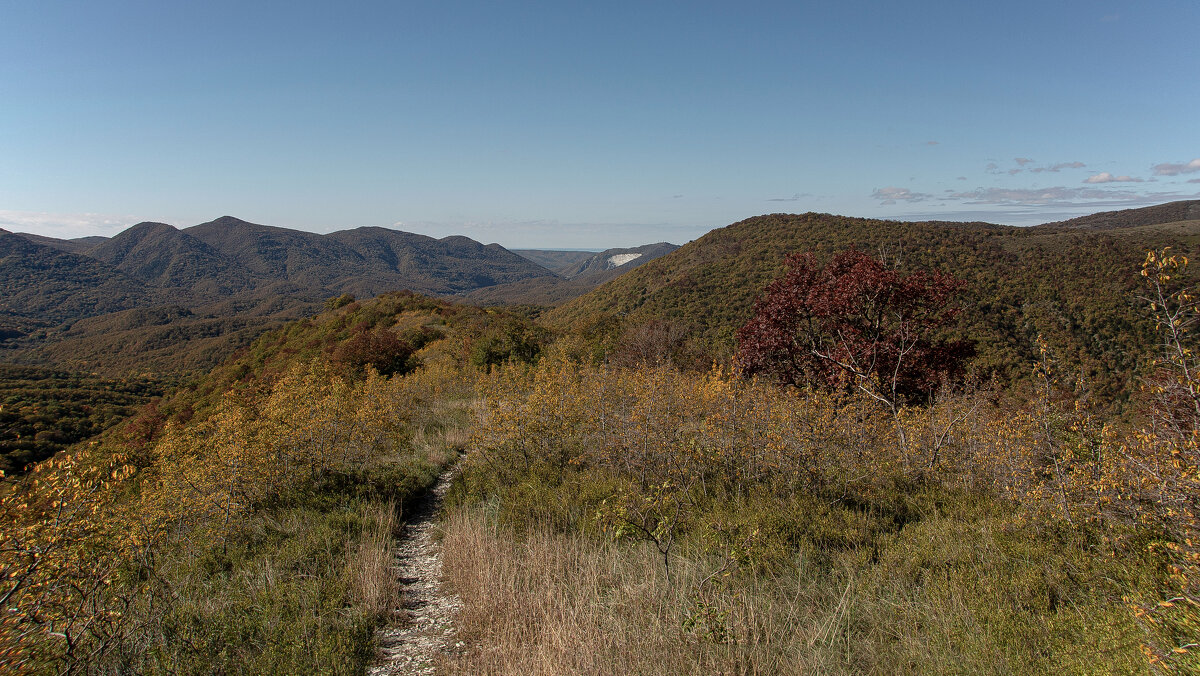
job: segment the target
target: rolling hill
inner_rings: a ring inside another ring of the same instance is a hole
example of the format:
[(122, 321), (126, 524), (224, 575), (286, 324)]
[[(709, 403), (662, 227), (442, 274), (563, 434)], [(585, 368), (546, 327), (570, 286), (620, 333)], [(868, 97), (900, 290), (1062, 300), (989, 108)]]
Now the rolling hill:
[(284, 283), (327, 294), (348, 292), (371, 295), (402, 288), (433, 295), (452, 296), (483, 287), (532, 278), (555, 276), (548, 270), (495, 244), (485, 245), (460, 235), (440, 239), (377, 227), (365, 227), (323, 235), (284, 228), (260, 225), (227, 216), (182, 230), (163, 223), (142, 222), (113, 237), (64, 240), (32, 235), (13, 235), (9, 248), (22, 239), (26, 257), (36, 250), (43, 259), (59, 254), (72, 254), (91, 259), (92, 263), (60, 256), (54, 265), (35, 264), (49, 273), (30, 277), (30, 287), (52, 283), (68, 268), (103, 270), (109, 265), (108, 276), (141, 282), (138, 287), (169, 292), (175, 301), (180, 293), (200, 303)]
[(1200, 220), (1176, 220), (1193, 216), (1200, 203), (1191, 201), (1092, 216), (1030, 228), (973, 223), (883, 221), (814, 213), (767, 215), (748, 219), (714, 231), (544, 315), (543, 321), (558, 327), (592, 325), (602, 317), (619, 317), (627, 327), (664, 319), (690, 328), (692, 339), (712, 356), (729, 356), (735, 348), (734, 332), (750, 318), (755, 299), (766, 284), (782, 272), (787, 254), (811, 250), (823, 259), (851, 247), (881, 254), (904, 267), (941, 268), (966, 282), (957, 332), (978, 342), (977, 368), (983, 376), (995, 375), (1007, 383), (1025, 378), (1035, 357), (1035, 338), (1041, 333), (1068, 370), (1079, 371), (1100, 396), (1121, 398), (1131, 393), (1135, 376), (1153, 349), (1152, 326), (1134, 297), (1139, 283), (1138, 269), (1147, 248), (1172, 245), (1193, 252), (1200, 244)]
[(131, 372), (172, 372), (207, 368), (266, 329), (319, 309), (326, 298), (348, 294), (366, 298), (401, 289), (442, 297), (460, 296), (476, 289), (538, 279), (559, 280), (553, 272), (496, 244), (485, 245), (460, 235), (440, 239), (382, 228), (366, 227), (324, 235), (256, 224), (228, 216), (184, 229), (161, 223), (140, 223), (111, 238), (65, 240), (0, 231), (0, 287), (6, 290), (0, 302), (0, 347), (6, 360), (116, 374)]
[(123, 310), (153, 303), (157, 298), (142, 283), (112, 266), (91, 258), (42, 244), (35, 243), (19, 235), (0, 230), (0, 287), (5, 291), (0, 297), (0, 329), (4, 337), (12, 338), (79, 317)]

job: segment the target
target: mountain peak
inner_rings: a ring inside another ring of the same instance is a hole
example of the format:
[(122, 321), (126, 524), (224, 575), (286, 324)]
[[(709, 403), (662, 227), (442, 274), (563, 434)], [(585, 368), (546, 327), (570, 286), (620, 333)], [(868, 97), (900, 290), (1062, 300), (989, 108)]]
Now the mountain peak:
[(256, 225), (254, 224), (229, 215), (224, 215), (212, 221), (200, 225), (220, 226), (225, 227), (232, 227), (244, 225)]
[(152, 233), (157, 232), (164, 232), (179, 231), (176, 227), (165, 223), (148, 221), (138, 223), (122, 232), (117, 235), (117, 237), (134, 234), (135, 235)]

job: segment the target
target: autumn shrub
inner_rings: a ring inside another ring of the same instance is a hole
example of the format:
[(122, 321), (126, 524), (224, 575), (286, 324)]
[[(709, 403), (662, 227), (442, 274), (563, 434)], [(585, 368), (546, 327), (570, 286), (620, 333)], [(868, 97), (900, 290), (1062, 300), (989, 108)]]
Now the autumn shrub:
[(326, 309), (332, 310), (342, 308), (356, 301), (356, 297), (352, 294), (347, 293), (339, 296), (331, 297), (325, 300), (324, 305)]
[(685, 324), (666, 320), (652, 320), (645, 323), (627, 327), (608, 356), (610, 363), (618, 366), (631, 367), (669, 365), (685, 369), (704, 369), (711, 365), (711, 360), (691, 341), (692, 329)]
[(332, 352), (331, 361), (350, 372), (361, 374), (369, 367), (384, 375), (389, 375), (411, 371), (416, 366), (411, 357), (415, 348), (409, 343), (399, 338), (394, 332), (385, 327), (365, 328), (337, 346)]
[(1130, 506), (1130, 520), (1164, 531), (1166, 537), (1146, 545), (1169, 556), (1169, 577), (1156, 594), (1129, 600), (1142, 622), (1166, 635), (1142, 644), (1150, 663), (1167, 671), (1200, 671), (1200, 355), (1200, 286), (1188, 269), (1188, 258), (1168, 248), (1148, 251), (1142, 266), (1143, 291), (1139, 300), (1148, 306), (1160, 341), (1152, 372), (1143, 384), (1144, 424), (1132, 434), (1119, 439), (1110, 452), (1118, 468), (1108, 481), (1119, 491), (1120, 504)]
[[(7, 526), (0, 540), (0, 567), (5, 577), (0, 592), (7, 610), (0, 625), (0, 664), (10, 670), (68, 672), (273, 673), (358, 673), (373, 656), (373, 629), (383, 618), (390, 573), (378, 557), (394, 523), (394, 511), (426, 489), (457, 451), (440, 441), (468, 417), (470, 378), (445, 363), (402, 377), (386, 378), (371, 370), (360, 380), (350, 380), (319, 359), (294, 363), (267, 388), (224, 395), (187, 423), (171, 421), (145, 454), (123, 454), (120, 434), (39, 467), (22, 486), (7, 486), (0, 504)], [(418, 429), (426, 442), (413, 444)]]
[[(1050, 371), (1046, 399), (1018, 402), (976, 387), (943, 388), (929, 405), (886, 408), (868, 394), (784, 389), (717, 370), (690, 374), (664, 366), (633, 369), (586, 365), (552, 354), (533, 367), (514, 366), (494, 371), (480, 384), (486, 402), (454, 499), (462, 505), (478, 504), (515, 534), (548, 531), (626, 543), (652, 562), (669, 587), (724, 609), (728, 591), (703, 579), (741, 580), (731, 587), (812, 565), (825, 582), (850, 586), (864, 622), (845, 628), (847, 652), (866, 651), (837, 669), (876, 668), (901, 654), (904, 671), (1002, 671), (1021, 665), (1075, 664), (1080, 672), (1098, 664), (1119, 672), (1144, 663), (1139, 645), (1178, 640), (1169, 627), (1136, 625), (1127, 599), (1153, 598), (1168, 580), (1166, 551), (1144, 545), (1171, 541), (1161, 526), (1133, 519), (1120, 482), (1122, 430), (1102, 421)], [(1079, 650), (1094, 635), (1112, 643), (1108, 652)], [(942, 651), (933, 659), (915, 654), (921, 645)], [(709, 571), (697, 579), (684, 573), (698, 565)], [(937, 555), (929, 542), (954, 543)], [(682, 605), (662, 611), (687, 617)], [(727, 626), (722, 632), (748, 631), (745, 626)]]
[(516, 316), (504, 318), (488, 328), (479, 336), (475, 338), (470, 349), (470, 362), (475, 366), (485, 368), (502, 364), (510, 360), (525, 363), (533, 363), (538, 359), (544, 347), (549, 341), (549, 332), (545, 329)]
[(748, 374), (760, 373), (780, 383), (796, 386), (815, 385), (860, 391), (893, 409), (906, 403), (923, 403), (944, 380), (956, 378), (975, 349), (970, 341), (950, 340), (939, 334), (959, 313), (954, 296), (963, 284), (943, 272), (918, 270), (904, 273), (867, 254), (852, 248), (819, 267), (812, 253), (795, 254), (787, 259), (788, 272), (767, 286), (755, 304), (753, 317), (738, 332), (737, 365)]
[(147, 554), (139, 532), (130, 530), (114, 487), (125, 486), (136, 470), (125, 455), (114, 452), (102, 454), (63, 454), (37, 465), (23, 482), (29, 491), (8, 485), (0, 496), (0, 516), (6, 526), (0, 533), (0, 599), (6, 612), (0, 618), (0, 668), (11, 671), (51, 670), (49, 666), (57, 663), (63, 671), (79, 670), (95, 652), (122, 651), (137, 629), (125, 621), (122, 612), (137, 601), (138, 591), (121, 584)]

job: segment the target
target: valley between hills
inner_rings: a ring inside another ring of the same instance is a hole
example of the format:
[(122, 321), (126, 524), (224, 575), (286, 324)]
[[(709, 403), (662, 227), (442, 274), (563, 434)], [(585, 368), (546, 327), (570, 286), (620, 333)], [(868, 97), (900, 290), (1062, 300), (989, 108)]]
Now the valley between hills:
[[(814, 213), (759, 215), (681, 245), (659, 243), (599, 252), (521, 250), (371, 227), (321, 235), (225, 218), (186, 228), (143, 222), (111, 238), (60, 239), (0, 231), (0, 604), (0, 668), (17, 673), (405, 673), (388, 655), (405, 655), (404, 640), (431, 646), (420, 658), (422, 673), (1195, 673), (1200, 670), (1200, 380), (1196, 256), (1200, 249), (1200, 201), (1182, 201), (1021, 228), (984, 223), (884, 221)], [(436, 580), (414, 580), (403, 562), (416, 552), (403, 527), (450, 468), (435, 517), (420, 517), (423, 547), (437, 548)], [(424, 633), (409, 592), (429, 582), (455, 596), (453, 618)]]

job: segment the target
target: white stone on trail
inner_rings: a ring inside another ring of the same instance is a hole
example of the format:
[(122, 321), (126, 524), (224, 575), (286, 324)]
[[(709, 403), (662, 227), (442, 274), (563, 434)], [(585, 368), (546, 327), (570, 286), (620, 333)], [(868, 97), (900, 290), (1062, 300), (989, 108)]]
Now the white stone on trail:
[(436, 658), (440, 654), (453, 652), (463, 646), (455, 640), (454, 616), (462, 605), (457, 596), (443, 593), (441, 587), (442, 565), (441, 548), (434, 538), (434, 522), (452, 478), (452, 471), (447, 471), (441, 476), (433, 489), (412, 511), (396, 547), (394, 571), (400, 583), (399, 607), (394, 621), (377, 633), (380, 655), (368, 672), (371, 676), (402, 674), (424, 675), (435, 673)]

